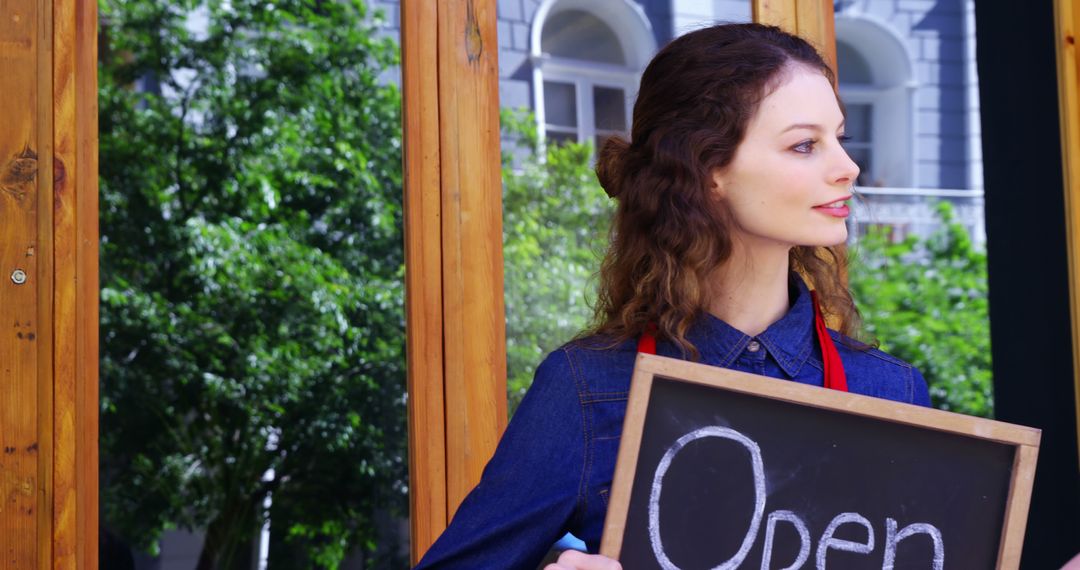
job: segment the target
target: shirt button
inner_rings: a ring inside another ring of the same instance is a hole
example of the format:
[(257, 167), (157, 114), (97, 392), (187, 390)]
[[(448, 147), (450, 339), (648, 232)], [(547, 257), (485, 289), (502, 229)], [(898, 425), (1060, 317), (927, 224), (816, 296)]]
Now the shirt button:
[(751, 352), (757, 352), (760, 348), (760, 344), (759, 342), (755, 340), (751, 340), (747, 346), (747, 350)]

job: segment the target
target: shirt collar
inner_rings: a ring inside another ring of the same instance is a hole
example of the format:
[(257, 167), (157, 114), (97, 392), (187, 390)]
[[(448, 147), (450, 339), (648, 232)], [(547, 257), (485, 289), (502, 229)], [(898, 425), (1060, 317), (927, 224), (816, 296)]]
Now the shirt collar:
[(729, 368), (754, 338), (772, 355), (779, 365), (789, 377), (795, 377), (813, 351), (814, 335), (814, 311), (809, 290), (801, 278), (793, 274), (790, 281), (791, 292), (794, 300), (788, 312), (755, 338), (749, 336), (709, 313), (703, 312), (688, 332), (687, 339), (699, 350), (702, 363)]

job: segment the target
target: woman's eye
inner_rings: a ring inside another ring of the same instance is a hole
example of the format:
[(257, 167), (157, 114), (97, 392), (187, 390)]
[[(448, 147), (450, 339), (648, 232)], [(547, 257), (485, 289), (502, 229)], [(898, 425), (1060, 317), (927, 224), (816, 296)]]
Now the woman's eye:
[(816, 142), (815, 140), (808, 140), (799, 143), (791, 148), (795, 152), (807, 154), (811, 153)]
[(852, 140), (852, 137), (847, 135), (841, 135), (838, 137), (838, 141), (842, 144), (846, 143)]

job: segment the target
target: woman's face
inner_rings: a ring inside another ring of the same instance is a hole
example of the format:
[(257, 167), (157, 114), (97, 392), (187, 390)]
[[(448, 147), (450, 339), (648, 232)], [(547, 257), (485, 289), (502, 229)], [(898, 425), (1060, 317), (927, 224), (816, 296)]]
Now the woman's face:
[(851, 188), (860, 171), (841, 146), (844, 119), (829, 81), (817, 70), (799, 65), (785, 71), (780, 85), (762, 100), (731, 163), (713, 175), (716, 190), (729, 208), (735, 221), (734, 238), (752, 247), (767, 246), (829, 246), (842, 243), (848, 238), (845, 220), (849, 213), (847, 202), (851, 197)]

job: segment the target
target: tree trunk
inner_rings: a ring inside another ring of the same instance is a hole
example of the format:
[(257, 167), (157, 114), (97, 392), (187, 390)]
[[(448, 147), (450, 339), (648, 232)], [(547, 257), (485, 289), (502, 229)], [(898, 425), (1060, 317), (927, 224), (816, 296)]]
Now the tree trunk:
[(250, 501), (243, 501), (228, 506), (219, 516), (213, 519), (207, 527), (204, 544), (195, 570), (233, 570), (234, 566), (240, 568), (250, 567), (251, 557), (247, 555), (253, 540), (254, 534), (257, 530), (255, 510)]
[(206, 530), (205, 540), (197, 563), (196, 570), (218, 570), (223, 567), (222, 562), (222, 557), (223, 551), (227, 548), (225, 535), (227, 525), (220, 516), (212, 521)]

